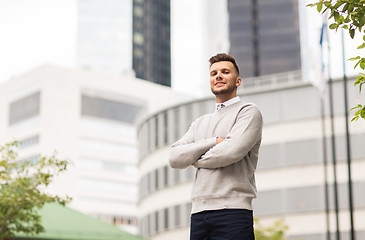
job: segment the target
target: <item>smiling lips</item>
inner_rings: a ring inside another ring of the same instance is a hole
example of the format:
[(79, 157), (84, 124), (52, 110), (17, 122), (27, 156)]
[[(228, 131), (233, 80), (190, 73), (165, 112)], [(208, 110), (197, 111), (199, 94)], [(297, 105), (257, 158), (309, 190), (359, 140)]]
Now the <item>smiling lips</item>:
[(218, 86), (223, 86), (226, 84), (223, 82), (217, 82), (216, 81), (215, 86), (220, 87)]

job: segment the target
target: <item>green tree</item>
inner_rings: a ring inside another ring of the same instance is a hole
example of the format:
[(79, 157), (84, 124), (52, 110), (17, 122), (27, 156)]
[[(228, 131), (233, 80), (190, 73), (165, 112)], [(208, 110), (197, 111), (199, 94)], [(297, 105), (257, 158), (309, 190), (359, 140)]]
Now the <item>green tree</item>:
[(0, 240), (11, 237), (20, 232), (32, 235), (37, 234), (44, 231), (37, 209), (41, 208), (46, 203), (57, 202), (64, 205), (71, 199), (67, 196), (63, 198), (58, 196), (53, 196), (43, 191), (52, 181), (55, 176), (62, 172), (66, 171), (67, 167), (67, 161), (57, 159), (54, 154), (50, 157), (44, 157), (40, 156), (36, 162), (29, 159), (19, 161), (16, 150), (19, 143), (15, 141), (1, 146), (0, 144)]
[[(362, 44), (358, 46), (358, 49), (362, 49), (365, 48), (365, 30), (363, 29), (365, 22), (365, 0), (340, 0), (336, 1), (330, 0), (321, 0), (314, 3), (306, 5), (312, 7), (316, 7), (318, 12), (323, 14), (329, 11), (329, 19), (333, 19), (333, 23), (329, 25), (329, 28), (337, 31), (340, 27), (341, 28), (348, 32), (351, 38), (353, 39), (356, 32), (361, 35), (363, 40)], [(351, 121), (355, 121), (361, 118), (365, 119), (365, 105), (359, 104), (349, 110), (357, 110), (354, 115)], [(355, 57), (348, 59), (352, 61), (357, 61), (354, 68), (358, 68), (359, 67), (363, 70), (365, 70), (365, 58), (360, 56)], [(358, 85), (360, 94), (361, 93), (363, 84), (365, 83), (365, 73), (360, 73), (355, 82), (354, 85)]]
[(255, 239), (258, 240), (287, 240), (284, 236), (286, 231), (287, 231), (288, 227), (284, 222), (282, 219), (275, 222), (273, 225), (269, 226), (262, 226), (260, 223), (259, 219), (255, 219)]

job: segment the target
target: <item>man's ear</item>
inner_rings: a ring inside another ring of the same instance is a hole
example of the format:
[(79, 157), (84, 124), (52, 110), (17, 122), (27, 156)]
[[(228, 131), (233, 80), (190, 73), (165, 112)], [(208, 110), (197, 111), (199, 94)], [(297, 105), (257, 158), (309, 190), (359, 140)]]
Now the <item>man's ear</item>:
[(241, 84), (242, 80), (239, 76), (236, 80), (236, 87), (239, 87)]

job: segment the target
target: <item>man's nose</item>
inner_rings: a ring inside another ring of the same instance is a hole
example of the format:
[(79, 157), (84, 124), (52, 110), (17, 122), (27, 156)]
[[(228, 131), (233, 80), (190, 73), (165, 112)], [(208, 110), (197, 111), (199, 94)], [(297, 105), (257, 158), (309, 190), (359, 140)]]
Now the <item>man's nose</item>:
[(221, 73), (219, 71), (216, 76), (217, 81), (218, 79), (222, 79)]

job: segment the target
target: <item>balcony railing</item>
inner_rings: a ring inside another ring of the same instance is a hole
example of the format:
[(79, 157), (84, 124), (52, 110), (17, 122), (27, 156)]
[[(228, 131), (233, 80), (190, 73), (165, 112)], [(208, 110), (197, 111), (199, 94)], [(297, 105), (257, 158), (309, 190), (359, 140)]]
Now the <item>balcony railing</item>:
[(254, 77), (244, 78), (243, 81), (243, 86), (245, 89), (249, 89), (267, 87), (276, 87), (282, 85), (286, 85), (294, 82), (298, 82), (302, 81), (301, 70), (294, 70), (296, 71), (292, 71), (274, 74), (258, 76), (259, 77)]

